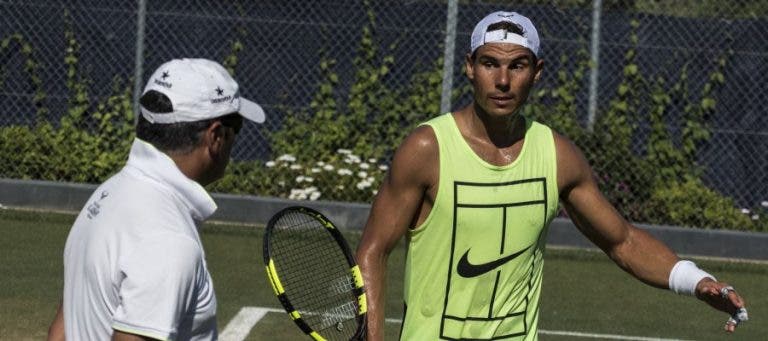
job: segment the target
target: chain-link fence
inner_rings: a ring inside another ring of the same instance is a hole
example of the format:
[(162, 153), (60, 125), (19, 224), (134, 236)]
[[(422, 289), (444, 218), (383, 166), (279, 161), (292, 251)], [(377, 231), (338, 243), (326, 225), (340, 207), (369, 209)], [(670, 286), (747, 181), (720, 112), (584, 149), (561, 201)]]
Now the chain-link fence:
[[(514, 10), (531, 17), (540, 32), (546, 65), (543, 76), (526, 112), (567, 134), (585, 150), (608, 197), (633, 221), (695, 226), (765, 229), (768, 202), (768, 118), (763, 114), (768, 52), (768, 4), (759, 1), (739, 0), (722, 7), (717, 0), (681, 2), (587, 0), (566, 2), (522, 1), (517, 7), (489, 2), (442, 0), (206, 1), (0, 0), (4, 20), (0, 30), (0, 177), (98, 183), (119, 168), (125, 158), (133, 124), (136, 94), (155, 67), (174, 57), (201, 57), (221, 61), (241, 83), (243, 95), (262, 103), (269, 115), (264, 126), (247, 125), (239, 138), (228, 175), (212, 189), (227, 192), (320, 200), (370, 201), (397, 143), (414, 125), (447, 110), (460, 108), (471, 100), (462, 69), (472, 27), (483, 15), (498, 9)], [(446, 59), (453, 68), (442, 68)]]

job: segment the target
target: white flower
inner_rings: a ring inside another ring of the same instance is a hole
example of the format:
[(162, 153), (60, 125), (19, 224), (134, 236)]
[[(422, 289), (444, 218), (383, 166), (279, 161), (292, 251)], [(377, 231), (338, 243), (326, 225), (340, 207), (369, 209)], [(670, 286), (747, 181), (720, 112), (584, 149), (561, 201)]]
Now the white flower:
[(269, 161), (265, 163), (265, 166), (269, 168), (271, 168), (275, 166), (277, 164), (273, 161)]
[(376, 159), (375, 158), (372, 158), (368, 159), (368, 162), (372, 164), (375, 164), (376, 163)]
[(305, 179), (306, 178), (302, 175), (295, 177), (295, 182), (300, 183), (304, 181)]
[(370, 183), (366, 181), (361, 181), (356, 184), (356, 186), (359, 190), (363, 190), (371, 186), (371, 183)]
[(379, 170), (383, 171), (387, 171), (388, 170), (388, 166), (386, 165), (382, 165), (384, 164), (378, 166)]
[(373, 195), (377, 195), (378, 191), (379, 190), (373, 190), (372, 193)]
[(280, 181), (279, 180), (278, 185), (282, 187), (283, 186), (285, 186), (285, 182), (284, 181)]
[(298, 200), (303, 200), (307, 199), (307, 195), (304, 189), (291, 189), (290, 196), (289, 194), (289, 199)]
[(337, 185), (336, 188), (340, 190), (346, 189), (345, 188), (345, 186), (343, 185)]
[(320, 167), (321, 167), (325, 165), (325, 162), (321, 161), (319, 161), (315, 164)]
[(351, 150), (345, 149), (337, 149), (337, 153), (339, 154), (343, 154), (346, 155), (351, 154)]
[(375, 182), (375, 178), (371, 176), (372, 177), (369, 177), (365, 180), (371, 183), (374, 183)]
[(362, 169), (366, 170), (370, 168), (370, 165), (367, 163), (362, 163), (358, 166)]
[(318, 199), (321, 195), (321, 193), (319, 192), (312, 192), (309, 196), (309, 200), (314, 201)]
[(288, 154), (284, 154), (277, 158), (278, 161), (294, 162), (296, 160), (295, 156)]
[(293, 170), (298, 170), (302, 168), (302, 166), (298, 164), (294, 164), (290, 166), (290, 169)]
[(751, 216), (751, 219), (754, 220), (759, 220), (759, 218), (760, 218), (758, 214), (755, 214)]
[(307, 176), (305, 178), (304, 176), (304, 181), (310, 183), (312, 183), (314, 180), (314, 178)]
[(316, 187), (312, 186), (302, 189), (291, 189), (290, 196), (289, 194), (289, 199), (298, 200), (315, 200), (321, 196), (321, 194)]
[(750, 210), (746, 208), (742, 208), (741, 211), (741, 213), (745, 214), (749, 214), (750, 212)]
[(321, 169), (319, 168), (311, 168), (311, 173), (320, 173), (321, 171)]
[(359, 163), (361, 162), (361, 159), (357, 155), (349, 154), (345, 157), (344, 162), (348, 164)]
[(346, 176), (347, 175), (351, 175), (354, 173), (350, 170), (345, 168), (341, 168), (343, 169), (339, 169), (337, 173), (340, 175)]
[(768, 208), (768, 201), (762, 201), (761, 204), (762, 207)]
[(323, 166), (323, 169), (327, 171), (333, 171), (335, 169), (332, 165), (328, 164), (327, 164)]
[(366, 178), (368, 176), (367, 172), (361, 171), (357, 173), (357, 176), (361, 178)]

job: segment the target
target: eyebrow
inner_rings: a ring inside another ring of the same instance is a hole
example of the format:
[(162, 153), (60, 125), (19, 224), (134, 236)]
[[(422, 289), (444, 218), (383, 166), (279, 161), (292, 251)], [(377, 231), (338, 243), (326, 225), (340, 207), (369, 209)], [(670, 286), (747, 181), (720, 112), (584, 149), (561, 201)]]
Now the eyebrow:
[[(522, 60), (531, 63), (535, 60), (534, 59), (531, 55), (527, 54), (526, 55), (522, 55), (509, 59), (510, 63), (513, 62), (517, 62)], [(501, 60), (498, 58), (493, 56), (487, 55), (481, 55), (477, 57), (478, 62), (479, 61), (491, 61), (498, 62)]]

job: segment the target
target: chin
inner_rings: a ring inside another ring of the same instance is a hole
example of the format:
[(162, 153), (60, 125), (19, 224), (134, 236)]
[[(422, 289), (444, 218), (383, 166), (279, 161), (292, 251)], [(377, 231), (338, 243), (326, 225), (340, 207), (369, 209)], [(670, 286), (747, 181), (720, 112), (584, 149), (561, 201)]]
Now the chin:
[(511, 110), (504, 108), (505, 109), (499, 108), (494, 108), (496, 109), (486, 111), (489, 117), (490, 116), (496, 118), (510, 118), (516, 116), (517, 112), (517, 110)]

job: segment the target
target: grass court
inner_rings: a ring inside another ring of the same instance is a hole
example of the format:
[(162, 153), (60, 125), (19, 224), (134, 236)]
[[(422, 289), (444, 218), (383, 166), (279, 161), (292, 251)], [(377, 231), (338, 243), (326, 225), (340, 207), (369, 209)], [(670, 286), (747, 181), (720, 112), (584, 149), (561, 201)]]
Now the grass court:
[[(733, 285), (747, 300), (751, 320), (729, 337), (721, 329), (727, 317), (697, 300), (646, 286), (622, 271), (599, 251), (549, 248), (546, 255), (543, 294), (540, 315), (540, 340), (600, 339), (641, 340), (675, 339), (682, 340), (765, 340), (768, 329), (768, 263), (721, 260), (695, 259), (700, 267)], [(0, 213), (0, 274), (0, 340), (39, 340), (44, 338), (61, 296), (63, 270), (62, 257), (65, 240), (74, 216), (70, 214), (33, 212), (2, 209)], [(247, 329), (245, 336), (238, 339), (255, 340), (308, 340), (281, 310), (266, 278), (262, 262), (262, 226), (208, 223), (201, 233), (218, 300), (218, 324), (223, 339), (230, 323), (245, 306), (269, 310)], [(389, 266), (387, 313), (387, 340), (396, 340), (400, 327), (398, 321), (402, 315), (401, 288), (405, 249), (401, 244), (390, 257)], [(355, 249), (359, 236), (358, 230), (346, 233), (351, 246)]]

